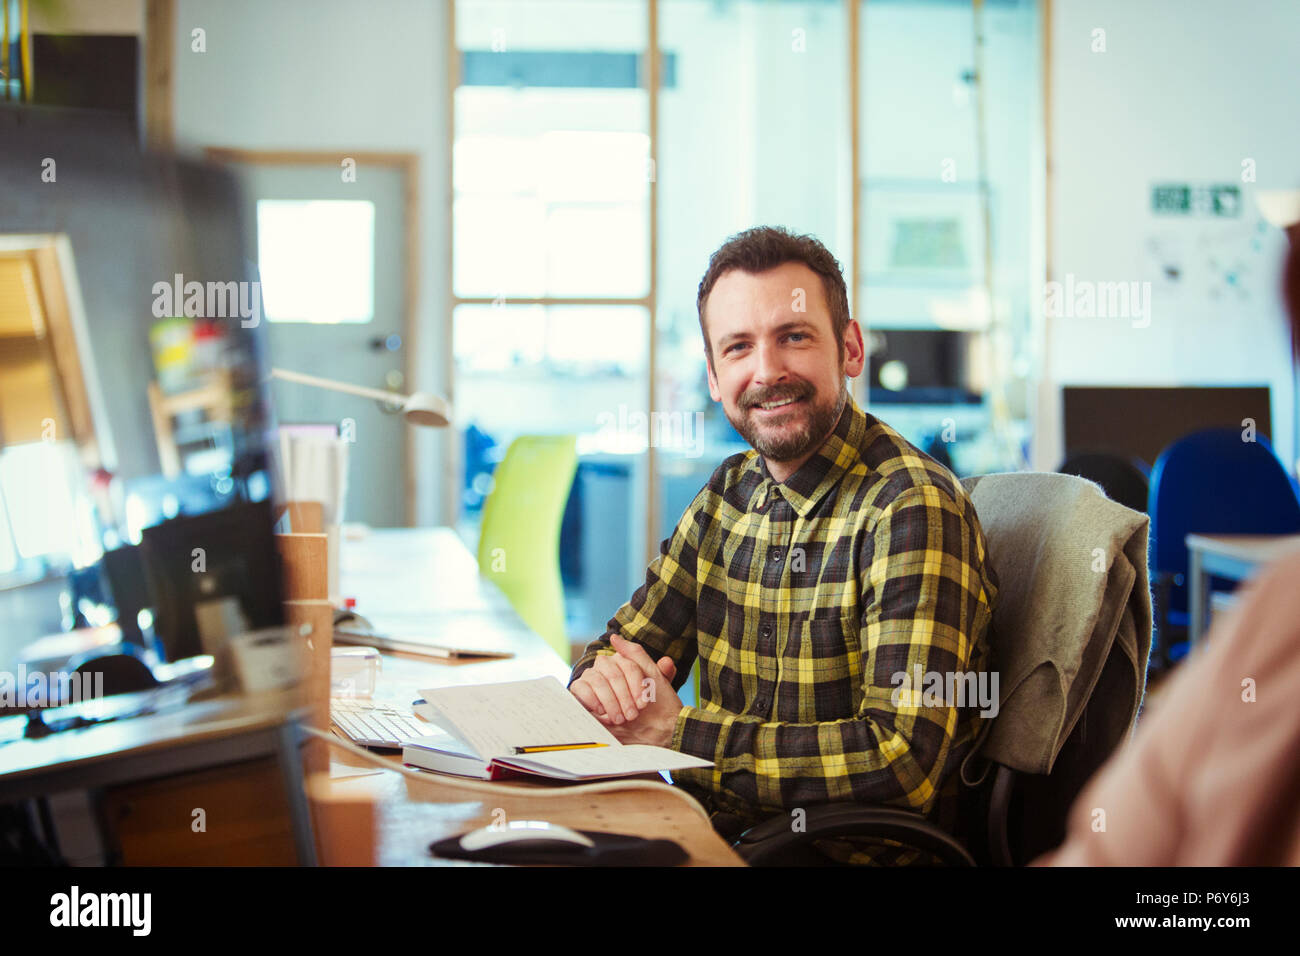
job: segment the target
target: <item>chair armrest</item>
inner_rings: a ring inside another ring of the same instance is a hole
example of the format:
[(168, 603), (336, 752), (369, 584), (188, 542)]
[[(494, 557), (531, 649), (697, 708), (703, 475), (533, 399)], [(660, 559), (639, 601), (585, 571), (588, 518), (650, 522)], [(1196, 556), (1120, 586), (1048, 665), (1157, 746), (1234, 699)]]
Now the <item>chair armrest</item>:
[(915, 812), (898, 808), (847, 803), (832, 803), (807, 808), (803, 831), (792, 830), (792, 820), (788, 814), (776, 816), (745, 831), (732, 846), (751, 866), (782, 865), (782, 857), (791, 850), (809, 845), (814, 839), (844, 837), (886, 838), (930, 853), (950, 865), (975, 866), (974, 858), (957, 839)]

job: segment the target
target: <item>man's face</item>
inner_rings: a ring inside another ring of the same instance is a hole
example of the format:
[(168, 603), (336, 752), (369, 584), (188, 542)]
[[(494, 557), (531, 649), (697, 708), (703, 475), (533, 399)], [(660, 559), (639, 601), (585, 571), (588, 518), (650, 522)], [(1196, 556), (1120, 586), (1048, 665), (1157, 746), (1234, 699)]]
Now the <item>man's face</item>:
[(721, 402), (731, 424), (768, 463), (792, 463), (796, 467), (811, 456), (834, 428), (848, 396), (843, 379), (862, 373), (864, 352), (860, 327), (853, 321), (845, 331), (843, 360), (835, 337), (820, 277), (803, 263), (790, 262), (756, 275), (733, 269), (717, 280), (705, 303), (705, 319), (713, 356), (708, 376), (711, 398)]

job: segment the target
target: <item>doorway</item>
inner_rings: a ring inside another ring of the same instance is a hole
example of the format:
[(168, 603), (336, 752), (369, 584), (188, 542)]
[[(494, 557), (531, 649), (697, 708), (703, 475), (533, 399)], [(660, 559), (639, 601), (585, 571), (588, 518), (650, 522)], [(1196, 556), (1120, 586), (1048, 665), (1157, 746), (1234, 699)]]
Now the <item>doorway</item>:
[[(403, 392), (411, 390), (415, 322), (418, 158), (414, 153), (267, 151), (209, 148), (206, 156), (231, 168), (241, 182), (247, 244), (256, 256), (262, 287), (269, 361), (272, 366), (362, 386)], [(277, 419), (282, 425), (332, 425), (350, 444), (345, 519), (378, 527), (410, 526), (414, 518), (414, 440), (402, 417), (380, 403), (277, 380), (271, 388)]]

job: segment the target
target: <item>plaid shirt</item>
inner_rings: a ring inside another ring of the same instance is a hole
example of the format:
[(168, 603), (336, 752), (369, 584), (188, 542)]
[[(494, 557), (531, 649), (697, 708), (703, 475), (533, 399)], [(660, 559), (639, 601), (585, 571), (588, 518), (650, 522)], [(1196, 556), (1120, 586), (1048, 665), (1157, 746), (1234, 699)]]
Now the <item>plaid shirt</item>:
[[(983, 725), (978, 705), (968, 699), (965, 706), (901, 691), (899, 673), (963, 673), (984, 671), (988, 661), (987, 632), (997, 587), (974, 506), (953, 474), (849, 400), (833, 433), (814, 456), (784, 483), (776, 483), (755, 450), (726, 458), (694, 500), (647, 571), (646, 580), (574, 666), (574, 679), (610, 648), (609, 635), (614, 632), (676, 662), (678, 688), (699, 655), (701, 706), (684, 706), (677, 719), (671, 747), (714, 761), (715, 767), (675, 773), (673, 778), (716, 812), (732, 813), (748, 823), (816, 804), (848, 801), (913, 808), (952, 832), (960, 832), (956, 771)], [(838, 860), (857, 863), (905, 863), (917, 856), (897, 846), (828, 839), (817, 845)]]

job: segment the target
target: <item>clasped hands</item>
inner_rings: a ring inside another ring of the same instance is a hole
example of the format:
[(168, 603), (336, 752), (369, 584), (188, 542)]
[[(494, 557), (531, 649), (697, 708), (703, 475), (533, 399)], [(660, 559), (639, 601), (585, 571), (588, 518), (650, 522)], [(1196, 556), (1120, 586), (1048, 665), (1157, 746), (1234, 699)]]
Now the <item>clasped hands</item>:
[(677, 718), (683, 706), (672, 685), (676, 670), (671, 658), (663, 656), (656, 664), (642, 646), (612, 634), (611, 645), (617, 653), (599, 655), (592, 666), (570, 685), (570, 692), (622, 743), (670, 747)]

